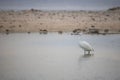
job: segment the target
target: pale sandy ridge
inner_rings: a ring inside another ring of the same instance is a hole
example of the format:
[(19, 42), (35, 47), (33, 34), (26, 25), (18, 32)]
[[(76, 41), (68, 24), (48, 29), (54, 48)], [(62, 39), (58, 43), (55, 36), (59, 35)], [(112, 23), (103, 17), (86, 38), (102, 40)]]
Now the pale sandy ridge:
[(96, 29), (102, 32), (105, 32), (103, 31), (107, 30), (112, 33), (120, 33), (120, 8), (114, 8), (104, 11), (47, 11), (31, 9), (32, 10), (27, 10), (15, 11), (11, 10), (7, 11), (1, 10), (0, 13), (0, 32), (38, 32), (42, 29), (43, 31), (44, 29), (50, 32), (53, 31), (58, 31), (69, 32), (74, 30), (75, 29), (80, 29), (82, 31), (89, 31), (89, 29)]

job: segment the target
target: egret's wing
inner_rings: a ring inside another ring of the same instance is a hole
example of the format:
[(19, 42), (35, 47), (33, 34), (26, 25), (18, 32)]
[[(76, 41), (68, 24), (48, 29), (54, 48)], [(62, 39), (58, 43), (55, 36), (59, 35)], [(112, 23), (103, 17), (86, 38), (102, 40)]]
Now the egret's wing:
[(84, 41), (83, 41), (79, 43), (81, 48), (85, 50), (89, 50), (87, 51), (91, 50), (89, 51), (93, 50), (92, 46), (88, 43)]

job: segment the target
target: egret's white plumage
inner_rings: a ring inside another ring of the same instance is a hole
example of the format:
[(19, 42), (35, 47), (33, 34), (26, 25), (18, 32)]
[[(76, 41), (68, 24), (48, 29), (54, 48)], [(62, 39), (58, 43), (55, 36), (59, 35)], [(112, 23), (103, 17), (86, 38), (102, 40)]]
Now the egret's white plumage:
[(94, 50), (90, 44), (88, 42), (84, 41), (80, 41), (79, 43), (80, 47), (84, 50), (84, 55), (87, 50), (88, 54), (90, 54), (90, 51), (94, 51)]

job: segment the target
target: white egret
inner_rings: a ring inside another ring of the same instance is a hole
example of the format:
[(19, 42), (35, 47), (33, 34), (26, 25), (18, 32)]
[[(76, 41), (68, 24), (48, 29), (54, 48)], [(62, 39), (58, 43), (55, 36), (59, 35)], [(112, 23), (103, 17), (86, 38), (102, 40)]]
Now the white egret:
[(80, 47), (84, 50), (84, 53), (85, 55), (87, 50), (88, 54), (90, 54), (90, 51), (94, 51), (94, 50), (90, 44), (88, 42), (84, 41), (80, 41), (79, 43)]

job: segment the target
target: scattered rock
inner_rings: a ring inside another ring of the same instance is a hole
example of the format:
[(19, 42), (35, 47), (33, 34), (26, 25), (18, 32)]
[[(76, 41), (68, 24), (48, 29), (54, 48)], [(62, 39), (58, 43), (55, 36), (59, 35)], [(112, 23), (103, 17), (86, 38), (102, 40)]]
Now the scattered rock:
[(76, 33), (81, 32), (81, 29), (75, 29), (74, 28), (73, 33)]
[(38, 10), (31, 8), (30, 11), (34, 12), (38, 11)]
[(120, 20), (120, 17), (117, 19)]
[(43, 34), (47, 34), (48, 31), (47, 30), (43, 30)]
[(93, 21), (95, 21), (95, 18), (92, 18)]
[(86, 32), (86, 30), (84, 29), (81, 31)]
[(95, 34), (99, 34), (99, 29), (89, 29), (88, 33)]
[(3, 28), (3, 25), (0, 25), (0, 28)]
[(109, 32), (109, 29), (105, 29), (104, 32), (107, 33)]
[(64, 33), (62, 31), (58, 31), (59, 35), (60, 34)]
[(108, 17), (111, 15), (106, 15)]
[(93, 25), (90, 27), (95, 28), (95, 26)]
[(74, 29), (72, 35), (79, 35), (81, 33), (81, 29)]
[(9, 29), (4, 30), (6, 31), (6, 34), (9, 34)]
[(42, 30), (41, 28), (39, 32), (41, 34), (47, 34), (48, 32), (46, 29)]
[(29, 34), (32, 32), (28, 31), (28, 35)]
[(18, 26), (21, 27), (21, 25)]
[(117, 31), (120, 32), (120, 30)]
[(111, 11), (120, 10), (120, 7), (115, 7), (108, 9), (108, 11)]
[(106, 33), (102, 33), (102, 35), (106, 35)]

